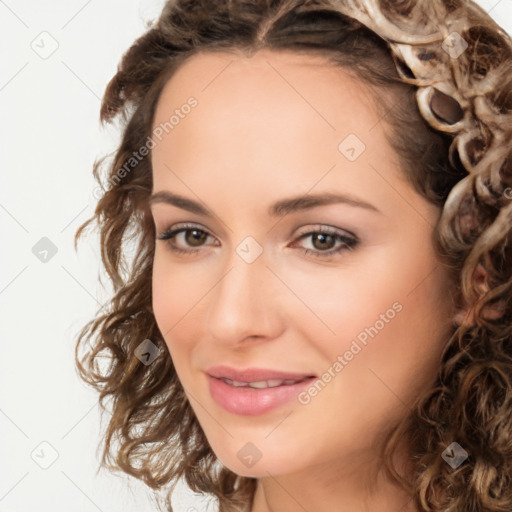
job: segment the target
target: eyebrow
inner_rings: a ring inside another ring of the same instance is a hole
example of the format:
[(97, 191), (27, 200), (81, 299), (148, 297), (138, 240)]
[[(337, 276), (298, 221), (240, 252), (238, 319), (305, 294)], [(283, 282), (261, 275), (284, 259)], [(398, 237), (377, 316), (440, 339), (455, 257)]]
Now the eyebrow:
[[(278, 217), (284, 216), (288, 214), (321, 206), (340, 203), (369, 210), (382, 214), (378, 208), (371, 204), (348, 194), (332, 193), (327, 192), (313, 195), (311, 194), (293, 197), (280, 200), (269, 206), (268, 213), (269, 216)], [(175, 206), (193, 213), (207, 217), (213, 217), (213, 214), (205, 207), (201, 203), (168, 191), (159, 191), (151, 196), (149, 200), (149, 204), (163, 203)]]

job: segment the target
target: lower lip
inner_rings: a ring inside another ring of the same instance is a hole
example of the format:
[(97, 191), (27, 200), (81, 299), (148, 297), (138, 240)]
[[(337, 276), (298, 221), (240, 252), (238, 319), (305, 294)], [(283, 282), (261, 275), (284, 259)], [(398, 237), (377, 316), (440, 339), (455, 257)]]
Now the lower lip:
[(235, 387), (231, 386), (222, 380), (208, 375), (210, 392), (214, 400), (222, 407), (230, 413), (241, 415), (251, 415), (251, 416), (263, 414), (284, 404), (297, 396), (303, 389), (311, 384), (315, 379), (314, 377), (306, 379), (295, 384), (259, 389), (247, 387)]

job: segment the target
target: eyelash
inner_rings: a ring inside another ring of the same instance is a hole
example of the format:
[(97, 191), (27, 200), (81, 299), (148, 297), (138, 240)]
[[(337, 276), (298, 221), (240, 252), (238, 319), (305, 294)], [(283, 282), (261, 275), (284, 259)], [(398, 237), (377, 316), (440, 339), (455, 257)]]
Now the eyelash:
[[(337, 249), (333, 249), (326, 251), (321, 251), (314, 249), (302, 249), (304, 254), (322, 258), (327, 258), (343, 252), (347, 250), (351, 251), (360, 243), (357, 238), (344, 235), (334, 229), (325, 226), (319, 229), (309, 231), (300, 235), (297, 240), (301, 240), (315, 234), (331, 235), (344, 243)], [(170, 228), (160, 235), (157, 239), (166, 241), (171, 251), (177, 254), (190, 256), (198, 252), (202, 249), (193, 249), (187, 250), (176, 247), (171, 241), (177, 235), (183, 232), (191, 231), (195, 230), (210, 235), (207, 231), (196, 226), (187, 224), (175, 229)]]

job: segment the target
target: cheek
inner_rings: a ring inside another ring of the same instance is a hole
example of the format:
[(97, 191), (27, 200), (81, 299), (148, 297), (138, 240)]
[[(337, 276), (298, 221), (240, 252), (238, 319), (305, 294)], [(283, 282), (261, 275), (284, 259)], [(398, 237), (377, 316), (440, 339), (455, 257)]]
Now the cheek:
[(311, 340), (322, 354), (326, 363), (333, 364), (339, 356), (345, 355), (351, 366), (364, 368), (367, 378), (374, 378), (366, 369), (379, 368), (392, 380), (392, 372), (399, 368), (402, 376), (419, 376), (431, 372), (437, 361), (443, 344), (447, 339), (450, 316), (450, 303), (446, 284), (447, 280), (441, 266), (427, 254), (404, 254), (403, 248), (391, 249), (373, 252), (372, 260), (337, 273), (330, 269), (315, 272), (314, 276), (293, 279), (290, 273), (288, 281), (296, 283), (294, 290), (308, 306), (308, 310), (297, 304), (296, 325), (300, 325), (305, 338)]
[(382, 326), (381, 314), (392, 321), (401, 305), (395, 303), (404, 300), (403, 285), (391, 276), (397, 274), (396, 269), (400, 264), (386, 253), (386, 247), (381, 250), (374, 250), (370, 258), (370, 251), (364, 254), (349, 256), (339, 264), (339, 268), (320, 266), (306, 270), (291, 266), (279, 269), (279, 273), (283, 281), (292, 285), (292, 290), (283, 292), (280, 302), (292, 324), (291, 328), (300, 328), (303, 339), (311, 340), (328, 360), (336, 359), (336, 356), (349, 348), (352, 340), (358, 336), (362, 340), (369, 337), (365, 330), (376, 324), (381, 330)]
[(152, 283), (152, 305), (156, 321), (163, 335), (177, 324), (180, 319), (189, 311), (198, 300), (200, 296), (200, 279), (196, 278), (188, 271), (186, 266), (170, 263), (170, 258), (165, 253), (165, 249), (158, 248), (155, 252), (153, 264)]
[(174, 286), (169, 285), (169, 281), (165, 274), (159, 271), (160, 266), (155, 262), (153, 269), (152, 290), (152, 305), (156, 323), (165, 339), (165, 334), (171, 327), (179, 305)]
[[(160, 273), (160, 267), (155, 259), (155, 264), (153, 268), (153, 280), (152, 303), (155, 320), (170, 354), (175, 370), (182, 385), (187, 389), (191, 385), (188, 376), (188, 362), (192, 348), (186, 340), (193, 339), (192, 333), (187, 331), (187, 320), (185, 304), (183, 298), (183, 293), (180, 293), (180, 283), (165, 274)], [(159, 277), (163, 274), (165, 278)]]
[(171, 267), (166, 261), (165, 255), (160, 254), (156, 251), (153, 265), (152, 288), (152, 303), (153, 311), (157, 325), (165, 341), (174, 360), (177, 356), (176, 352), (177, 342), (180, 338), (184, 323), (183, 320), (191, 308), (188, 303), (193, 304), (192, 298), (193, 288), (189, 280), (188, 284), (179, 266), (175, 266)]
[(199, 347), (199, 342), (203, 337), (200, 329), (203, 324), (199, 319), (205, 314), (204, 309), (207, 304), (207, 293), (214, 286), (215, 282), (204, 273), (202, 274), (195, 265), (171, 262), (169, 256), (165, 254), (165, 250), (156, 250), (153, 264), (152, 287), (152, 304), (154, 316), (158, 327), (168, 348), (180, 380), (188, 382), (187, 370), (190, 360), (194, 357), (194, 353)]
[[(381, 283), (372, 290), (372, 301), (377, 307), (368, 308), (370, 314), (359, 335), (363, 335), (366, 342), (358, 356), (359, 360), (369, 379), (379, 386), (391, 389), (406, 403), (413, 400), (429, 381), (434, 378), (439, 366), (439, 359), (444, 345), (448, 339), (451, 315), (446, 276), (441, 266), (436, 267), (434, 263), (424, 264), (419, 259), (416, 266), (405, 263), (396, 274), (399, 278)], [(397, 306), (393, 312), (388, 309), (393, 303)]]

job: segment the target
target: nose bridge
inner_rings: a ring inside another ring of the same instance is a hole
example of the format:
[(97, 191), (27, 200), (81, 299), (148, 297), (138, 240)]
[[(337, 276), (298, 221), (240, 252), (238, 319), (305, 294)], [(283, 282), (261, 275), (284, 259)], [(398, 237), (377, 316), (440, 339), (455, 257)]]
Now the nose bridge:
[(274, 306), (276, 294), (275, 283), (275, 278), (267, 267), (267, 261), (260, 249), (259, 255), (255, 252), (257, 248), (252, 240), (245, 240), (235, 247), (225, 263), (223, 276), (212, 291), (207, 320), (207, 327), (209, 334), (218, 340), (230, 343), (236, 343), (250, 336), (275, 336), (274, 331), (278, 324), (278, 311)]

